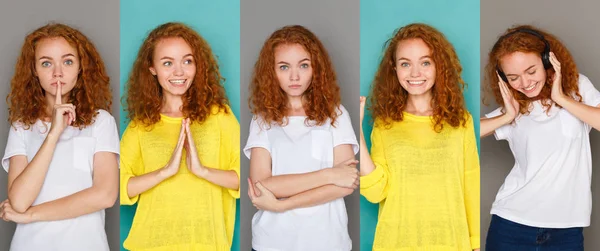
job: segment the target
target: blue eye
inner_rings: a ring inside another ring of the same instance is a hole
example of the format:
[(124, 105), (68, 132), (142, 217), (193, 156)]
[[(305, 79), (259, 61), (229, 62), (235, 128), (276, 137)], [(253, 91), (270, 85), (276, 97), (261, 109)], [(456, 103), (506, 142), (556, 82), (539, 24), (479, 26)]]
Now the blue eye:
[(424, 61), (422, 65), (425, 66), (429, 66), (432, 64), (428, 61), (425, 61), (425, 63)]
[(172, 62), (168, 61), (163, 62), (163, 65), (166, 66), (171, 66), (172, 64)]
[(186, 60), (185, 59), (184, 64), (191, 64), (194, 62), (190, 59)]
[(69, 59), (65, 61), (64, 64), (67, 65), (72, 65), (73, 64), (73, 60)]
[(44, 67), (50, 67), (51, 65), (52, 64), (48, 61), (45, 61), (41, 63), (41, 66)]
[(289, 66), (285, 65), (282, 65), (278, 68), (280, 68), (280, 70), (285, 70), (289, 69)]
[(402, 67), (408, 67), (411, 65), (408, 63), (404, 62), (399, 65)]
[(304, 68), (309, 68), (309, 64), (303, 64), (299, 67)]

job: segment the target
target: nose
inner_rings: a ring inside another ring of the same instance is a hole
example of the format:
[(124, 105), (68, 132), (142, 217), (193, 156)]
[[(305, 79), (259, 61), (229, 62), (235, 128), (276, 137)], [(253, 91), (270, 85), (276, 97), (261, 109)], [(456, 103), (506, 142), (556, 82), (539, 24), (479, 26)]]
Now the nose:
[(184, 74), (183, 70), (183, 66), (179, 65), (180, 64), (175, 64), (174, 75), (177, 76), (183, 76)]
[(60, 65), (61, 64), (59, 64), (55, 66), (53, 70), (53, 77), (56, 78), (61, 78), (63, 75), (62, 69)]
[(290, 72), (290, 80), (293, 81), (298, 81), (299, 79), (299, 71), (296, 69), (292, 69)]
[(413, 77), (419, 77), (420, 75), (420, 70), (421, 70), (419, 66), (418, 65), (414, 65), (416, 66), (410, 68), (410, 76)]

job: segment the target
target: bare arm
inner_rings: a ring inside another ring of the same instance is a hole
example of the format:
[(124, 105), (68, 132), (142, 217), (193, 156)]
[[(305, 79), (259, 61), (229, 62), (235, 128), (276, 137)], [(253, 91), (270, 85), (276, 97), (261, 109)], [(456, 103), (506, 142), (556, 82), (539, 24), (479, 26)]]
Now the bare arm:
[(565, 109), (579, 119), (588, 124), (593, 128), (600, 131), (600, 104), (596, 107), (590, 106), (583, 103), (578, 102), (571, 98), (566, 96), (560, 99), (557, 99), (557, 104), (561, 105)]
[(491, 118), (486, 118), (484, 117), (480, 119), (480, 137), (486, 137), (494, 133), (494, 131), (503, 126), (512, 122), (513, 119), (508, 116), (504, 114)]

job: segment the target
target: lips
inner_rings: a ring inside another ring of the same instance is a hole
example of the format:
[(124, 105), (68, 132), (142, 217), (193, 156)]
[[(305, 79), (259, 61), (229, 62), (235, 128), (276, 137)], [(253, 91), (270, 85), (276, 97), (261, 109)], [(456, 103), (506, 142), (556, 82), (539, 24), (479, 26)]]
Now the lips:
[(521, 89), (526, 93), (530, 93), (534, 91), (535, 91), (536, 88), (539, 83), (540, 82), (537, 82), (527, 87)]
[(408, 84), (412, 86), (419, 86), (423, 85), (426, 81), (427, 80), (407, 80)]
[(301, 87), (303, 85), (289, 85), (288, 87), (292, 89), (297, 89)]
[[(57, 86), (57, 82), (59, 81), (55, 82), (53, 82), (52, 81), (51, 86)], [(65, 84), (65, 83), (61, 81), (61, 86), (64, 86)]]
[(187, 81), (187, 79), (171, 79), (173, 80), (168, 80), (170, 84), (174, 85), (175, 86), (180, 87), (185, 86), (185, 85)]

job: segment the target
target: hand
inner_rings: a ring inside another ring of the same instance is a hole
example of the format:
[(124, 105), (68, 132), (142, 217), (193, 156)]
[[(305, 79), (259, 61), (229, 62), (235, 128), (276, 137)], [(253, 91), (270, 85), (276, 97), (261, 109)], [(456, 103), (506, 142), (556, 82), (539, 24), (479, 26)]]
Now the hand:
[(0, 203), (0, 216), (3, 220), (7, 222), (11, 221), (16, 223), (25, 224), (33, 222), (31, 213), (30, 213), (28, 209), (25, 213), (19, 213), (14, 210), (10, 204), (9, 200), (7, 199)]
[(281, 204), (281, 202), (275, 197), (273, 193), (266, 188), (259, 182), (255, 184), (257, 190), (256, 192), (249, 177), (248, 179), (248, 184), (249, 188), (248, 190), (248, 194), (253, 204), (257, 209), (266, 211), (277, 212), (284, 212), (285, 210)]
[(478, 249), (474, 249), (474, 251), (480, 251), (479, 247)]
[(60, 81), (57, 81), (57, 86), (55, 94), (55, 103), (53, 108), (52, 121), (51, 127), (49, 132), (52, 134), (59, 135), (70, 125), (76, 120), (76, 115), (75, 106), (72, 104), (62, 104), (62, 85)]
[(519, 112), (520, 105), (514, 97), (511, 90), (510, 89), (507, 84), (503, 81), (501, 77), (497, 74), (498, 80), (499, 80), (498, 84), (500, 89), (504, 104), (505, 114), (508, 118), (512, 121), (518, 116)]
[(328, 169), (324, 169), (328, 172), (329, 176), (330, 183), (340, 187), (355, 189), (358, 188), (360, 178), (358, 169), (356, 167), (359, 161), (352, 158), (333, 166), (333, 167)]
[(188, 170), (198, 177), (202, 178), (205, 177), (207, 170), (201, 163), (198, 154), (190, 127), (189, 119), (184, 119), (185, 124), (186, 136), (186, 140), (184, 145), (186, 152), (186, 162)]
[(563, 94), (562, 81), (561, 67), (560, 63), (553, 52), (550, 52), (550, 61), (555, 71), (553, 78), (551, 94), (551, 99), (558, 104), (562, 103), (562, 100), (567, 97)]
[(161, 169), (160, 173), (164, 178), (168, 178), (176, 174), (179, 170), (182, 154), (184, 142), (186, 138), (185, 139), (186, 129), (185, 120), (183, 120), (182, 123), (179, 137), (178, 142), (170, 159), (166, 166)]
[(362, 96), (360, 98), (360, 118), (359, 122), (362, 127), (362, 124), (364, 118), (364, 112), (366, 101), (366, 97)]

